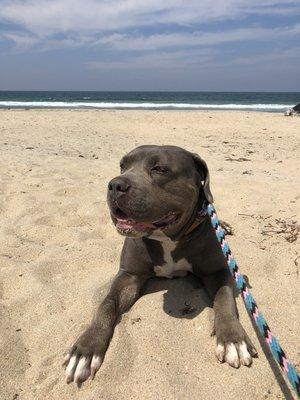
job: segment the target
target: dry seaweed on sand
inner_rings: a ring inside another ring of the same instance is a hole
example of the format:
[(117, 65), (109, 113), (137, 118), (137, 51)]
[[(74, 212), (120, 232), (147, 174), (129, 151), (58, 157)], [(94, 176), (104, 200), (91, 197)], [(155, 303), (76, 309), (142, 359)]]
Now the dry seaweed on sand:
[(264, 230), (262, 230), (262, 234), (264, 235), (271, 236), (275, 234), (283, 234), (284, 238), (289, 242), (291, 243), (297, 240), (300, 230), (300, 225), (295, 221), (288, 221), (278, 218), (276, 218), (273, 222), (269, 222), (266, 226)]

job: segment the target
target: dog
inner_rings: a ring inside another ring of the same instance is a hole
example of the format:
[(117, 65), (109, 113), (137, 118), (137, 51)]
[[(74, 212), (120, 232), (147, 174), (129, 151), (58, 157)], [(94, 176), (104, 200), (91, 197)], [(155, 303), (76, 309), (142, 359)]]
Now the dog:
[(110, 181), (108, 185), (107, 200), (112, 220), (117, 230), (125, 239), (121, 255), (119, 272), (116, 276), (108, 293), (100, 305), (87, 329), (80, 335), (65, 357), (67, 383), (74, 382), (79, 386), (91, 376), (92, 380), (101, 365), (113, 334), (115, 324), (122, 313), (128, 311), (138, 298), (147, 280), (156, 276), (170, 278), (192, 273), (202, 281), (213, 303), (214, 313), (214, 330), (216, 337), (216, 356), (220, 362), (226, 362), (237, 369), (240, 365), (250, 366), (257, 352), (238, 319), (237, 310), (233, 292), (234, 282), (206, 211), (207, 204), (214, 202), (210, 187), (210, 179), (208, 167), (204, 160), (197, 155), (175, 146), (146, 145), (138, 147), (123, 157), (120, 164), (121, 174)]
[(298, 104), (291, 108), (286, 111), (284, 115), (287, 116), (289, 116), (300, 115), (300, 103), (298, 103)]

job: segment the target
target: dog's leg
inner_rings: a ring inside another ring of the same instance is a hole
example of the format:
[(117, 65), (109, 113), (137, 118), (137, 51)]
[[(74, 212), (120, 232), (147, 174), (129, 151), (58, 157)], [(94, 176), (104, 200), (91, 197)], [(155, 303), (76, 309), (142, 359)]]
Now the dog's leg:
[(100, 305), (92, 321), (89, 326), (79, 337), (69, 351), (65, 358), (66, 372), (66, 379), (67, 383), (74, 381), (79, 387), (90, 375), (92, 380), (102, 363), (111, 338), (113, 334), (114, 327), (118, 317), (132, 306), (139, 296), (140, 290), (147, 278), (130, 274), (124, 271), (120, 271), (113, 283), (108, 294)]
[(212, 275), (206, 276), (203, 281), (207, 290), (213, 301), (213, 306), (215, 314), (214, 327), (217, 340), (216, 355), (220, 362), (226, 362), (237, 369), (241, 365), (251, 366), (252, 361), (252, 357), (257, 355), (257, 351), (251, 342), (238, 319), (236, 305), (233, 293), (234, 282), (229, 270), (222, 270)]

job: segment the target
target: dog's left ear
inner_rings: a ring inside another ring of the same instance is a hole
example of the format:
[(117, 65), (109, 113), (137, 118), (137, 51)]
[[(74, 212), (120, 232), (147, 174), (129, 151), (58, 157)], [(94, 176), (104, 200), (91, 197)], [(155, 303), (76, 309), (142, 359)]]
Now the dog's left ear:
[(192, 153), (193, 158), (195, 165), (195, 167), (200, 176), (204, 193), (206, 198), (209, 203), (213, 203), (213, 197), (210, 188), (210, 177), (208, 168), (206, 163), (198, 154), (194, 153)]

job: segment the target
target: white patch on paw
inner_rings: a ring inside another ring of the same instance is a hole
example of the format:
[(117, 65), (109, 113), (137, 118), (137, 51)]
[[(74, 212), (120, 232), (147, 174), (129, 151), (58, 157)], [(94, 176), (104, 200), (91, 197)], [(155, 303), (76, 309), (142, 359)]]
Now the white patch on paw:
[(71, 357), (69, 362), (66, 368), (65, 374), (66, 376), (66, 382), (69, 383), (73, 381), (74, 374), (77, 364), (78, 360), (76, 355), (75, 355)]
[(94, 379), (94, 377), (96, 373), (99, 369), (102, 363), (102, 360), (100, 356), (98, 356), (94, 355), (92, 359), (91, 366), (91, 379)]
[(219, 361), (222, 362), (224, 361), (225, 351), (225, 346), (223, 344), (219, 343), (220, 344), (217, 344), (216, 348), (215, 352), (216, 350), (216, 355)]
[(238, 353), (236, 347), (234, 343), (228, 343), (226, 347), (226, 352), (225, 359), (228, 364), (236, 368), (238, 368), (240, 364), (239, 361)]
[(88, 357), (82, 356), (79, 361), (75, 372), (74, 378), (74, 382), (78, 385), (79, 385), (89, 377), (90, 373), (90, 358)]
[(237, 346), (238, 348), (238, 352), (241, 364), (247, 366), (251, 365), (252, 361), (252, 358), (248, 351), (247, 346), (245, 342), (243, 342)]

